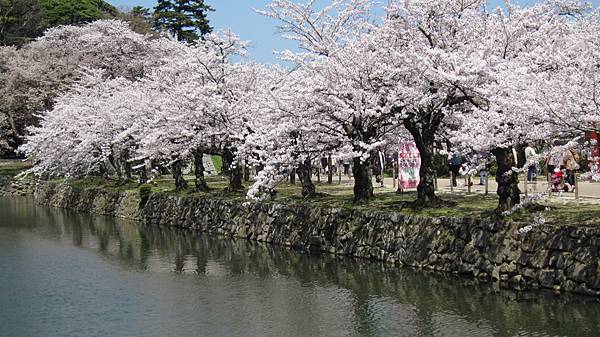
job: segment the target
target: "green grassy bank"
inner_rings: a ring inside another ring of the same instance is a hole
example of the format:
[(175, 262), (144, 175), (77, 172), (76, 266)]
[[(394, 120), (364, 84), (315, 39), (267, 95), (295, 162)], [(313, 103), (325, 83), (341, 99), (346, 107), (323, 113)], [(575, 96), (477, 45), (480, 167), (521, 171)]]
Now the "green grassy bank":
[[(273, 202), (292, 204), (308, 204), (328, 208), (351, 208), (364, 210), (393, 211), (408, 214), (437, 217), (489, 218), (495, 215), (493, 211), (497, 204), (497, 198), (494, 193), (486, 196), (480, 194), (448, 193), (441, 193), (437, 194), (444, 200), (449, 201), (448, 206), (417, 210), (409, 207), (410, 202), (414, 201), (416, 197), (415, 192), (407, 192), (399, 194), (389, 190), (374, 188), (375, 196), (370, 201), (364, 204), (356, 205), (352, 203), (353, 186), (349, 184), (338, 184), (316, 183), (319, 196), (307, 200), (301, 197), (300, 184), (281, 183), (277, 188), (278, 194)], [(211, 189), (207, 192), (200, 192), (193, 190), (194, 183), (193, 176), (186, 176), (189, 186), (187, 190), (176, 192), (172, 178), (168, 176), (162, 176), (151, 183), (141, 185), (133, 181), (123, 184), (119, 184), (115, 181), (94, 177), (68, 181), (73, 187), (82, 189), (91, 188), (97, 188), (114, 191), (131, 191), (139, 193), (159, 193), (190, 196), (219, 198), (242, 201), (246, 199), (246, 189), (233, 193), (224, 191), (228, 183), (227, 178), (220, 176), (207, 177), (207, 182)], [(528, 223), (533, 219), (534, 215), (544, 208), (543, 215), (547, 224), (564, 225), (600, 226), (600, 205), (596, 204), (570, 202), (566, 203), (552, 202), (544, 202), (535, 210), (522, 209), (504, 220)], [(246, 182), (246, 188), (251, 183)]]

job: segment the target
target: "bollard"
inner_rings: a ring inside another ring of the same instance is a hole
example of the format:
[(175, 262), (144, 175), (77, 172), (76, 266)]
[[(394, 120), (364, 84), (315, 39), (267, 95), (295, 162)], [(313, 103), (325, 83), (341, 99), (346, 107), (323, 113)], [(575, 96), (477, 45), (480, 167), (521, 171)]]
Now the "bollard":
[(579, 201), (579, 189), (578, 180), (578, 176), (577, 172), (574, 172), (574, 182), (575, 186), (574, 188), (575, 198), (578, 203)]
[(471, 175), (469, 175), (466, 177), (467, 181), (467, 194), (471, 194), (472, 180)]
[(488, 186), (489, 178), (489, 174), (490, 173), (486, 174), (484, 179), (485, 181), (485, 190), (484, 195), (488, 195), (489, 191), (489, 184)]
[(398, 173), (397, 175), (398, 166), (396, 162), (394, 162), (393, 169), (393, 189), (395, 189), (397, 185), (397, 179)]
[(437, 173), (438, 172), (434, 171), (434, 191), (437, 191), (438, 189), (437, 177)]

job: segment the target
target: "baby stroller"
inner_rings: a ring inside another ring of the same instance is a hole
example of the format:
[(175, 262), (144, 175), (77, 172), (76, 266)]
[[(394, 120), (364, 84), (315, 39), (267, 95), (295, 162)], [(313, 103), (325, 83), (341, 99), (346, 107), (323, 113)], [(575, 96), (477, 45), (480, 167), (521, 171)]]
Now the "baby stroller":
[(565, 181), (564, 171), (558, 168), (555, 168), (553, 173), (551, 175), (551, 188), (552, 192), (568, 192), (570, 189), (570, 184)]

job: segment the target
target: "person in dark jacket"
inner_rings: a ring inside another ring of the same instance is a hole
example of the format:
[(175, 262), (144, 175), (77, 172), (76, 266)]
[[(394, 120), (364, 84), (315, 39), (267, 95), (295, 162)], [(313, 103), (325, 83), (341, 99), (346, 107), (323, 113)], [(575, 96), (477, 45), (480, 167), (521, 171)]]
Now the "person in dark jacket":
[(450, 157), (449, 160), (449, 165), (450, 171), (452, 174), (452, 186), (457, 186), (456, 178), (459, 174), (460, 169), (462, 164), (462, 159), (460, 155), (457, 151), (454, 151)]

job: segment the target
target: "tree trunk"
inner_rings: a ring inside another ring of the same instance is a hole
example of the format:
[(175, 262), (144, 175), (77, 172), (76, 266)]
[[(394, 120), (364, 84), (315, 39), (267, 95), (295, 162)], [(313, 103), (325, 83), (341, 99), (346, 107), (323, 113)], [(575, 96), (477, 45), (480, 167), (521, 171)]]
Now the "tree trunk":
[(129, 163), (130, 155), (129, 151), (130, 150), (126, 149), (122, 151), (121, 156), (121, 160), (123, 168), (123, 170), (125, 174), (125, 179), (129, 181), (132, 177), (132, 166), (130, 162)]
[(434, 161), (433, 146), (435, 139), (436, 124), (435, 123), (424, 125), (419, 129), (412, 119), (404, 119), (403, 124), (412, 135), (416, 146), (420, 154), (421, 162), (419, 171), (420, 179), (417, 188), (417, 199), (415, 203), (417, 207), (430, 207), (438, 204), (440, 200), (435, 194), (435, 184)]
[(328, 184), (332, 184), (333, 182), (333, 174), (332, 165), (333, 167), (332, 158), (330, 154), (328, 157)]
[(250, 181), (250, 167), (247, 160), (245, 160), (244, 163), (244, 181), (246, 182)]
[(294, 185), (296, 182), (296, 169), (292, 169), (289, 177), (290, 179), (290, 184)]
[(421, 163), (419, 170), (420, 179), (417, 188), (417, 204), (420, 206), (430, 206), (439, 202), (439, 198), (435, 194), (435, 182), (434, 161), (434, 157), (432, 149), (432, 144), (422, 143), (421, 146), (417, 145), (417, 147), (420, 153)]
[(243, 189), (242, 180), (243, 182), (243, 175), (241, 165), (235, 162), (235, 155), (234, 150), (227, 148), (223, 152), (223, 168), (224, 172), (228, 175), (229, 181), (229, 185), (227, 188), (228, 191), (237, 191)]
[(373, 197), (373, 190), (370, 167), (371, 163), (370, 159), (365, 160), (364, 162), (361, 162), (361, 158), (355, 157), (357, 158), (353, 158), (353, 165), (352, 170), (354, 177), (354, 203), (360, 203), (368, 201), (369, 199)]
[(112, 150), (111, 149), (111, 153), (108, 156), (108, 161), (114, 171), (117, 176), (117, 180), (120, 181), (121, 181), (122, 177), (122, 172), (120, 168)]
[(175, 183), (176, 191), (180, 191), (186, 189), (187, 187), (187, 183), (184, 178), (182, 172), (182, 164), (181, 160), (177, 160), (172, 163), (172, 173), (174, 180), (175, 178)]
[(195, 184), (196, 190), (199, 191), (205, 192), (209, 190), (209, 188), (205, 180), (204, 173), (203, 157), (204, 153), (200, 150), (196, 149), (193, 154), (194, 158), (194, 162)]
[(516, 173), (511, 170), (515, 165), (513, 154), (511, 148), (495, 148), (492, 152), (496, 158), (498, 169), (496, 175), (496, 180), (498, 184), (497, 192), (499, 199), (498, 209), (501, 211), (505, 211), (511, 209), (512, 207), (520, 202), (520, 191), (518, 185), (518, 177)]
[(148, 172), (146, 162), (145, 160), (143, 165), (139, 170), (139, 184), (146, 184), (148, 181)]
[(255, 165), (255, 172), (257, 176), (260, 172), (264, 169), (264, 165), (262, 164), (259, 164)]
[(298, 165), (298, 167), (296, 171), (298, 175), (299, 179), (301, 183), (301, 190), (302, 196), (306, 199), (314, 197), (316, 194), (316, 190), (315, 186), (312, 182), (311, 177), (311, 173), (312, 167), (310, 159), (306, 159), (305, 161)]

